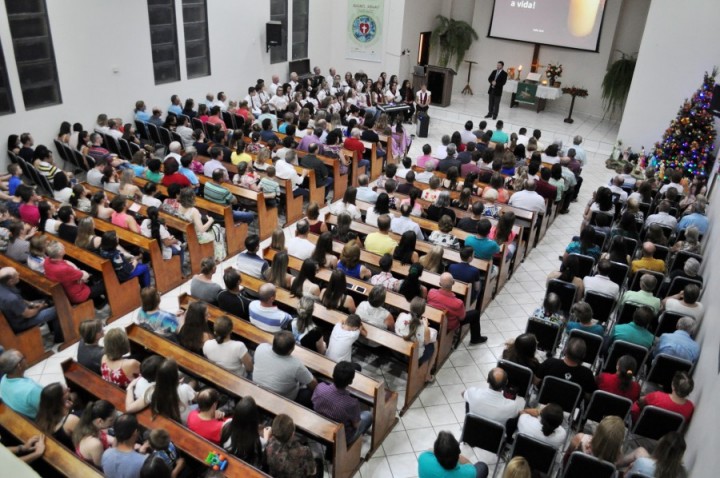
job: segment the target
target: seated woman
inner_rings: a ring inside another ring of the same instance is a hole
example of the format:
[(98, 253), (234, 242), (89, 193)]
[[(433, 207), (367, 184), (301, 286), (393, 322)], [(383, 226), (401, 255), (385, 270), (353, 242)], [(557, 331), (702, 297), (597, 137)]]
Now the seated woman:
[(367, 224), (378, 228), (378, 218), (383, 215), (390, 215), (390, 196), (385, 192), (383, 192), (378, 195), (375, 205), (371, 207), (366, 211), (365, 222)]
[(456, 236), (452, 232), (454, 227), (454, 223), (452, 219), (449, 215), (442, 215), (438, 222), (438, 230), (433, 230), (428, 239), (429, 241), (437, 246), (445, 247), (458, 248), (460, 243)]
[[(317, 202), (312, 201), (308, 203), (306, 211), (306, 219), (309, 224), (309, 228), (310, 232), (320, 235), (321, 234), (328, 231), (328, 227), (323, 221), (319, 219), (320, 211), (319, 206)], [(359, 218), (359, 211), (358, 216)], [(346, 192), (347, 195), (347, 189)]]
[(674, 431), (666, 434), (659, 440), (653, 452), (649, 453), (645, 448), (639, 447), (622, 459), (620, 466), (625, 465), (630, 465), (630, 468), (626, 470), (625, 475), (629, 477), (640, 475), (645, 476), (673, 477), (686, 478), (688, 475), (682, 463), (684, 454), (686, 450), (686, 443), (681, 433)]
[(433, 204), (427, 208), (427, 218), (433, 221), (439, 221), (441, 217), (445, 215), (449, 216), (454, 225), (456, 217), (455, 211), (451, 209), (450, 192), (445, 190), (444, 190), (439, 192), (439, 193)]
[(177, 215), (187, 221), (193, 223), (200, 244), (210, 243), (214, 243), (214, 256), (217, 261), (221, 261), (225, 259), (227, 250), (226, 249), (224, 228), (218, 224), (215, 224), (212, 215), (205, 218), (195, 206), (196, 195), (192, 188), (183, 188), (179, 194), (179, 204), (177, 210)]
[(338, 214), (337, 223), (332, 232), (334, 241), (344, 243), (356, 243), (362, 246), (362, 242), (359, 238), (357, 233), (351, 230), (352, 222), (352, 218), (350, 214), (346, 212)]
[(394, 250), (392, 256), (393, 259), (400, 261), (401, 264), (411, 264), (417, 262), (419, 257), (417, 251), (415, 250), (417, 237), (415, 231), (409, 230), (403, 233), (397, 246)]
[(222, 287), (213, 280), (213, 276), (217, 270), (217, 266), (214, 257), (205, 257), (201, 262), (200, 272), (192, 278), (190, 288), (190, 294), (198, 299), (211, 304), (216, 304), (218, 294), (222, 291)]
[(99, 191), (92, 195), (90, 202), (90, 215), (95, 218), (106, 220), (110, 219), (110, 218), (113, 213), (113, 209), (109, 207), (109, 202), (106, 196), (104, 191)]
[(320, 288), (315, 281), (318, 280), (315, 278), (319, 268), (316, 261), (310, 258), (303, 261), (301, 268), (297, 276), (293, 281), (291, 285), (290, 290), (295, 297), (308, 297), (314, 300), (320, 300)]
[(563, 445), (567, 434), (565, 429), (561, 426), (564, 420), (564, 416), (562, 407), (555, 403), (549, 403), (541, 409), (526, 409), (521, 412), (518, 421), (517, 430), (518, 432), (548, 444), (557, 449)]
[(345, 274), (340, 270), (334, 270), (331, 275), (326, 288), (322, 290), (320, 297), (320, 301), (327, 309), (334, 310), (338, 310), (344, 313), (349, 314), (355, 313), (356, 309), (354, 299), (346, 293), (347, 289), (347, 283)]
[(147, 218), (143, 220), (140, 226), (140, 232), (144, 237), (156, 239), (161, 248), (162, 254), (164, 260), (170, 260), (173, 255), (178, 255), (180, 259), (181, 268), (184, 264), (184, 256), (183, 243), (169, 232), (162, 221), (159, 216), (159, 211), (157, 207), (152, 206), (147, 208)]
[(410, 266), (407, 277), (402, 282), (398, 290), (398, 293), (404, 296), (409, 303), (414, 297), (421, 297), (426, 298), (428, 292), (426, 287), (420, 283), (420, 278), (423, 273), (423, 266), (418, 261)]
[[(432, 372), (437, 356), (437, 350), (435, 344), (437, 337), (436, 331), (429, 326), (427, 317), (423, 317), (426, 307), (426, 300), (420, 297), (416, 297), (410, 302), (409, 313), (404, 312), (398, 315), (397, 320), (394, 325), (395, 332), (407, 341), (414, 342), (418, 345), (419, 365), (422, 365), (429, 360), (429, 365), (427, 368), (426, 383), (432, 382), (434, 379)], [(383, 295), (385, 290), (382, 287)]]
[[(493, 239), (501, 248), (504, 244), (507, 250), (505, 260), (510, 261), (514, 255), (517, 247), (514, 241), (517, 234), (513, 231), (516, 217), (512, 211), (506, 211), (498, 219), (497, 224), (492, 227), (488, 236), (488, 238)], [(500, 258), (499, 252), (493, 257)]]
[(688, 252), (700, 255), (702, 247), (699, 238), (699, 232), (698, 228), (694, 226), (689, 226), (685, 231), (685, 239), (676, 242), (672, 248), (672, 252)]
[(111, 223), (123, 229), (126, 229), (136, 233), (140, 233), (140, 228), (135, 219), (132, 215), (128, 214), (128, 206), (126, 197), (121, 195), (117, 195), (110, 201), (110, 206), (113, 211), (111, 215)]
[(73, 432), (72, 437), (75, 453), (83, 460), (91, 464), (100, 470), (102, 463), (102, 458), (103, 452), (114, 444), (114, 438), (107, 433), (107, 430), (113, 426), (117, 413), (116, 409), (110, 402), (103, 400), (96, 401), (87, 403), (80, 419)]
[(383, 329), (391, 330), (396, 326), (395, 321), (391, 313), (384, 307), (386, 299), (386, 289), (382, 286), (377, 285), (371, 289), (367, 299), (359, 304), (355, 313), (360, 317), (362, 321)]
[(613, 202), (612, 191), (608, 188), (602, 185), (593, 195), (593, 197), (586, 207), (584, 213), (583, 227), (589, 224), (593, 213), (604, 213), (612, 216), (615, 212), (615, 206)]
[(601, 259), (605, 259), (622, 264), (630, 265), (631, 258), (627, 251), (624, 237), (618, 235), (612, 238), (608, 251), (601, 255)]
[(138, 314), (137, 320), (140, 325), (144, 325), (156, 333), (165, 336), (170, 336), (176, 334), (181, 327), (184, 316), (184, 312), (172, 313), (160, 309), (161, 296), (155, 287), (147, 287), (141, 290), (141, 308)]
[(138, 380), (134, 380), (128, 387), (126, 392), (125, 407), (126, 413), (137, 413), (150, 406), (153, 415), (160, 415), (180, 423), (185, 423), (191, 410), (190, 406), (196, 395), (191, 386), (180, 381), (178, 366), (174, 359), (170, 358), (165, 360), (157, 369), (155, 380), (136, 400), (134, 390)]
[(566, 248), (563, 259), (567, 258), (571, 253), (591, 256), (597, 261), (599, 259), (601, 252), (600, 247), (595, 244), (595, 230), (590, 226), (586, 226), (582, 230), (578, 240), (573, 240)]
[(130, 353), (130, 346), (128, 337), (124, 329), (120, 328), (112, 328), (106, 334), (104, 340), (105, 353), (101, 360), (101, 374), (103, 379), (121, 388), (125, 389), (131, 381), (139, 375), (140, 371), (140, 364), (138, 360), (123, 357)]
[(566, 326), (566, 331), (568, 334), (573, 330), (579, 330), (601, 336), (604, 336), (605, 330), (603, 326), (595, 320), (593, 318), (593, 311), (589, 304), (583, 301), (578, 301), (571, 307), (570, 318)]
[(253, 372), (253, 362), (246, 345), (241, 341), (231, 339), (233, 328), (232, 320), (225, 316), (221, 316), (216, 319), (213, 328), (214, 338), (205, 342), (203, 346), (203, 354), (208, 360), (238, 376), (244, 377)]
[(610, 463), (614, 464), (622, 459), (622, 446), (624, 442), (626, 433), (626, 428), (622, 418), (615, 416), (606, 416), (599, 424), (595, 431), (592, 435), (581, 433), (576, 434), (573, 438), (565, 455), (567, 459), (572, 452), (579, 451)]
[(70, 390), (63, 384), (59, 382), (55, 382), (45, 386), (41, 392), (37, 415), (35, 421), (38, 428), (44, 435), (51, 436), (69, 449), (74, 449), (72, 435), (79, 422), (79, 417), (71, 412), (74, 406), (70, 396)]
[(141, 288), (147, 287), (151, 285), (151, 277), (148, 265), (141, 263), (137, 257), (131, 256), (119, 248), (119, 242), (115, 231), (109, 231), (104, 233), (100, 243), (99, 255), (102, 257), (110, 260), (120, 282), (125, 282), (135, 277), (138, 277)]
[(534, 334), (527, 333), (523, 333), (513, 340), (506, 342), (506, 347), (502, 353), (502, 359), (527, 367), (534, 373), (538, 371), (539, 363), (535, 356), (537, 348), (537, 340)]
[(292, 332), (295, 338), (295, 342), (308, 349), (318, 353), (324, 355), (327, 349), (322, 330), (314, 324), (313, 316), (315, 301), (307, 297), (301, 297), (296, 308), (297, 315), (292, 322)]
[(289, 257), (286, 251), (280, 251), (275, 254), (271, 267), (267, 268), (263, 274), (263, 276), (267, 282), (274, 284), (277, 288), (289, 289), (294, 279), (292, 275), (287, 272), (288, 270)]
[(213, 338), (211, 333), (209, 324), (207, 320), (208, 315), (207, 304), (201, 301), (190, 303), (187, 309), (184, 322), (178, 332), (178, 342), (181, 346), (190, 351), (202, 356), (204, 343)]
[(431, 249), (429, 253), (423, 256), (419, 260), (419, 264), (423, 265), (423, 268), (431, 272), (439, 274), (443, 273), (445, 268), (444, 264), (442, 260), (444, 252), (444, 248), (439, 245), (434, 245)]
[(667, 246), (668, 244), (668, 240), (659, 224), (655, 223), (651, 223), (647, 228), (645, 239), (645, 241), (651, 242), (658, 245)]
[(532, 318), (551, 321), (551, 322), (564, 323), (566, 319), (564, 313), (560, 310), (561, 306), (561, 302), (559, 297), (557, 294), (550, 292), (544, 297), (543, 305), (535, 310), (532, 315)]
[(318, 264), (320, 267), (324, 267), (332, 269), (336, 267), (338, 259), (333, 253), (333, 241), (332, 234), (327, 231), (320, 234), (314, 250), (311, 256)]
[(578, 276), (579, 262), (577, 257), (568, 255), (563, 261), (559, 271), (550, 273), (547, 277), (546, 285), (552, 280), (557, 279), (575, 285), (577, 289), (575, 297), (584, 297), (584, 287), (582, 279)]
[(640, 237), (639, 233), (637, 232), (638, 226), (634, 215), (626, 212), (621, 217), (618, 226), (611, 230), (611, 239), (618, 235), (639, 241)]
[(97, 319), (91, 319), (81, 322), (79, 327), (80, 339), (77, 354), (77, 362), (99, 375), (101, 372), (101, 361), (104, 354), (104, 349), (99, 340), (104, 336), (102, 320)]
[(637, 362), (631, 355), (624, 355), (619, 358), (616, 367), (616, 373), (602, 372), (597, 378), (598, 389), (636, 401), (639, 399), (641, 386), (633, 379), (637, 376)]
[(354, 243), (350, 242), (345, 244), (339, 260), (336, 267), (340, 271), (344, 272), (347, 276), (363, 280), (370, 279), (372, 272), (360, 263), (360, 257), (361, 251), (359, 246)]

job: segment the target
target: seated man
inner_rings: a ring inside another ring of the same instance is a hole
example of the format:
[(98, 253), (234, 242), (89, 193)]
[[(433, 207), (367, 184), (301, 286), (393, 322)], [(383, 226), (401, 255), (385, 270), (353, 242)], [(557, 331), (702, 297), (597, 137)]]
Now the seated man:
[(677, 219), (673, 216), (669, 214), (671, 209), (671, 205), (669, 201), (663, 199), (658, 206), (657, 213), (648, 216), (644, 223), (646, 227), (652, 224), (658, 224), (665, 227), (669, 227), (673, 229), (677, 228)]
[(513, 400), (505, 398), (503, 391), (507, 385), (508, 381), (507, 373), (502, 368), (496, 367), (491, 370), (488, 375), (487, 380), (488, 387), (470, 387), (462, 393), (467, 405), (467, 412), (505, 424), (508, 420), (516, 418), (520, 412), (524, 409), (525, 401), (521, 396)]
[(664, 273), (666, 269), (665, 262), (661, 259), (654, 258), (656, 247), (654, 243), (645, 241), (643, 244), (642, 249), (642, 258), (640, 259), (633, 260), (631, 264), (631, 274), (635, 274), (639, 270), (643, 269), (657, 272)]
[(49, 307), (47, 302), (43, 300), (33, 301), (24, 300), (17, 286), (20, 281), (19, 273), (12, 267), (2, 267), (0, 271), (0, 310), (15, 333), (20, 332), (47, 323), (50, 329), (54, 334), (54, 343), (63, 343), (63, 334), (58, 319), (55, 307)]
[(318, 382), (304, 364), (298, 358), (291, 356), (295, 346), (295, 340), (293, 334), (288, 331), (280, 331), (275, 334), (272, 345), (265, 343), (258, 345), (255, 352), (254, 359), (253, 379), (255, 383), (312, 409), (312, 396)]
[(240, 271), (258, 279), (264, 279), (264, 273), (269, 266), (268, 262), (258, 255), (260, 240), (259, 236), (255, 234), (249, 234), (245, 240), (244, 246), (245, 244), (246, 251), (239, 253), (236, 259), (236, 268)]
[(391, 222), (390, 215), (384, 214), (378, 218), (378, 231), (368, 234), (365, 241), (365, 249), (371, 252), (379, 255), (383, 255), (387, 253), (392, 254), (398, 244), (389, 234)]
[(466, 457), (460, 454), (461, 450), (458, 442), (451, 432), (444, 431), (440, 431), (434, 443), (433, 450), (422, 452), (418, 458), (418, 478), (456, 477), (479, 478), (486, 478), (489, 473), (488, 465), (480, 461), (473, 465)]
[(619, 285), (612, 281), (609, 276), (612, 270), (612, 266), (609, 260), (605, 259), (601, 259), (598, 263), (596, 276), (586, 276), (583, 281), (585, 292), (595, 292), (610, 296), (617, 300), (619, 293)]
[(677, 226), (677, 232), (683, 231), (689, 227), (693, 226), (697, 228), (700, 235), (706, 235), (709, 225), (709, 221), (705, 213), (707, 201), (702, 195), (698, 195), (697, 198), (696, 203), (691, 206), (693, 212), (682, 217)]
[(629, 290), (624, 293), (619, 303), (619, 307), (629, 302), (646, 306), (651, 308), (655, 314), (659, 313), (661, 306), (661, 300), (654, 295), (654, 291), (657, 285), (657, 280), (653, 275), (645, 274), (640, 279), (640, 291), (631, 291)]
[(102, 468), (106, 478), (112, 478), (137, 477), (142, 476), (140, 472), (148, 456), (136, 450), (135, 445), (140, 436), (141, 431), (135, 414), (123, 414), (116, 419), (113, 426), (115, 441), (115, 446), (108, 448), (103, 452), (102, 459)]
[(698, 301), (700, 289), (696, 284), (687, 284), (684, 289), (675, 295), (666, 297), (662, 302), (666, 311), (686, 315), (692, 317), (699, 322), (703, 319), (704, 313), (704, 309), (703, 304)]
[(593, 311), (589, 304), (583, 301), (579, 301), (574, 304), (571, 309), (571, 318), (566, 327), (566, 331), (568, 334), (573, 330), (579, 330), (601, 336), (604, 336), (605, 331), (603, 326), (593, 319)]
[(221, 437), (224, 424), (224, 413), (218, 411), (218, 407), (220, 396), (217, 390), (213, 388), (205, 388), (196, 395), (197, 409), (190, 412), (187, 419), (187, 427), (197, 434), (217, 445), (221, 444)]
[(631, 411), (632, 418), (635, 423), (639, 417), (644, 406), (653, 406), (677, 413), (681, 415), (685, 418), (685, 427), (689, 423), (694, 411), (694, 403), (687, 398), (694, 388), (694, 380), (685, 372), (676, 372), (673, 378), (671, 386), (671, 393), (667, 393), (660, 391), (651, 392), (646, 395), (633, 404)]
[(295, 236), (288, 240), (286, 248), (289, 255), (304, 260), (310, 258), (315, 249), (315, 244), (308, 240), (309, 228), (309, 222), (305, 219), (301, 219), (296, 224)]
[(14, 349), (8, 349), (0, 357), (0, 374), (2, 377), (0, 380), (0, 394), (4, 403), (14, 411), (34, 420), (38, 412), (41, 394), (43, 387), (32, 379), (24, 377), (24, 374), (27, 369), (27, 363), (22, 353)]
[(461, 218), (457, 223), (456, 227), (464, 231), (471, 233), (476, 233), (478, 222), (483, 218), (484, 205), (482, 201), (476, 201), (472, 204), (471, 211), (473, 216)]
[(632, 323), (620, 324), (615, 326), (612, 333), (609, 338), (609, 346), (615, 341), (620, 340), (638, 345), (649, 349), (653, 346), (655, 335), (646, 328), (652, 323), (655, 315), (649, 307), (644, 306), (635, 310)]
[[(446, 315), (448, 320), (448, 331), (460, 329), (466, 324), (470, 324), (471, 345), (481, 344), (487, 341), (487, 337), (481, 335), (480, 318), (480, 312), (475, 309), (465, 311), (464, 302), (453, 293), (452, 289), (455, 282), (451, 274), (447, 272), (440, 275), (439, 288), (429, 291), (427, 299), (427, 306), (434, 307), (446, 311)], [(454, 346), (457, 347), (462, 334), (458, 332)]]
[(287, 313), (279, 309), (274, 303), (276, 293), (276, 289), (274, 285), (270, 283), (265, 283), (260, 288), (258, 292), (259, 300), (252, 301), (249, 306), (249, 315), (251, 323), (262, 330), (273, 333), (278, 332), (285, 326), (292, 321), (292, 317)]
[(224, 272), (223, 279), (226, 288), (217, 294), (217, 303), (218, 307), (229, 314), (248, 320), (249, 320), (248, 310), (251, 299), (244, 295), (241, 285), (241, 277), (239, 271), (232, 267), (227, 267)]
[(682, 269), (677, 269), (673, 271), (664, 279), (659, 291), (658, 297), (665, 297), (668, 293), (673, 280), (677, 277), (685, 278), (697, 281), (703, 284), (703, 278), (699, 273), (701, 263), (693, 257), (691, 257), (686, 260)]
[(695, 320), (691, 317), (681, 317), (677, 323), (675, 332), (671, 333), (665, 333), (661, 335), (654, 350), (653, 355), (665, 354), (686, 360), (696, 363), (699, 357), (700, 351), (700, 346), (692, 337), (695, 326)]
[(566, 349), (565, 355), (562, 359), (556, 358), (549, 358), (542, 363), (539, 368), (534, 380), (535, 385), (539, 387), (544, 377), (551, 376), (563, 379), (568, 380), (581, 386), (586, 399), (597, 389), (595, 378), (591, 369), (583, 366), (583, 361), (585, 357), (587, 349), (586, 343), (583, 339), (575, 337), (569, 340)]
[(460, 258), (462, 262), (449, 265), (448, 270), (455, 280), (466, 283), (470, 286), (472, 291), (471, 296), (471, 304), (474, 304), (481, 289), (483, 277), (481, 271), (476, 267), (471, 264), (473, 260), (474, 254), (473, 248), (469, 246), (465, 246), (460, 251)]
[(356, 370), (354, 365), (347, 361), (341, 361), (334, 367), (332, 383), (321, 382), (315, 389), (312, 398), (313, 407), (316, 412), (334, 421), (344, 424), (346, 436), (346, 443), (350, 445), (369, 429), (372, 424), (373, 415), (369, 410), (361, 411), (359, 400), (351, 395), (346, 388), (353, 382)]
[[(222, 185), (226, 172), (224, 168), (216, 168), (212, 173), (212, 181), (205, 182), (203, 190), (203, 198), (216, 204), (235, 206), (238, 204), (238, 199), (235, 195)], [(241, 211), (233, 209), (232, 213), (234, 222), (252, 223), (255, 217), (254, 212), (245, 211)]]
[(483, 218), (478, 221), (476, 231), (476, 235), (470, 236), (465, 240), (465, 245), (473, 248), (475, 257), (481, 259), (489, 261), (493, 260), (493, 255), (500, 251), (499, 245), (492, 239), (488, 238), (492, 225), (488, 219)]

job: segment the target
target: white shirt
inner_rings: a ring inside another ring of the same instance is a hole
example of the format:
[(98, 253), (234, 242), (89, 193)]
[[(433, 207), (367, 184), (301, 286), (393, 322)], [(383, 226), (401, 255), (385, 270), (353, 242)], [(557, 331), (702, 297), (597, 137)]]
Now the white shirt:
[(441, 144), (434, 148), (433, 147), (433, 151), (434, 151), (432, 155), (433, 157), (441, 160), (447, 158), (448, 154), (447, 153), (447, 146), (442, 144)]
[(585, 166), (587, 162), (587, 155), (585, 149), (578, 145), (574, 145), (570, 147), (574, 149), (575, 149), (576, 154), (575, 158), (583, 165), (581, 166)]
[(245, 344), (241, 341), (227, 340), (219, 344), (215, 338), (204, 343), (203, 348), (203, 353), (210, 361), (223, 368), (231, 372), (235, 375), (241, 376), (245, 376), (245, 367), (242, 358), (247, 354), (248, 350)]
[(283, 96), (278, 96), (276, 95), (272, 97), (272, 99), (267, 103), (274, 107), (276, 111), (282, 111), (286, 109), (288, 105), (287, 99)]
[(288, 241), (286, 245), (288, 254), (303, 260), (310, 258), (315, 249), (315, 245), (307, 239), (295, 236)]
[(542, 196), (535, 191), (522, 190), (514, 193), (510, 198), (508, 205), (541, 213), (546, 211), (545, 201)]
[(385, 329), (385, 320), (389, 314), (388, 310), (382, 307), (374, 307), (366, 301), (362, 301), (358, 306), (355, 313), (360, 317), (362, 321), (383, 329)]
[(111, 136), (112, 136), (117, 139), (121, 139), (123, 135), (123, 133), (116, 129), (109, 129), (107, 133), (108, 134)]
[(529, 138), (527, 135), (518, 135), (518, 139), (516, 143), (521, 144), (527, 147), (528, 142)]
[(360, 330), (344, 330), (342, 323), (336, 323), (332, 331), (326, 352), (326, 356), (332, 360), (337, 362), (344, 361), (352, 361), (352, 345), (360, 336)]
[(608, 187), (611, 191), (614, 194), (618, 194), (619, 196), (619, 202), (624, 203), (627, 201), (628, 195), (626, 191), (625, 191), (620, 187), (613, 184)]
[(690, 307), (686, 306), (683, 302), (677, 299), (669, 298), (665, 304), (665, 312), (671, 312), (680, 314), (694, 318), (697, 322), (701, 321), (704, 315), (704, 307), (700, 302), (696, 302), (696, 307)]
[(471, 387), (464, 392), (464, 397), (469, 406), (469, 412), (488, 419), (494, 420), (504, 425), (508, 419), (516, 417), (520, 411), (524, 408), (524, 400), (518, 398), (514, 400), (506, 399), (501, 391), (494, 391), (488, 388)]
[(462, 143), (466, 144), (470, 142), (477, 143), (477, 137), (471, 132), (473, 131), (462, 130), (460, 133)]
[(586, 292), (591, 291), (608, 295), (616, 299), (619, 297), (619, 285), (614, 282), (607, 277), (598, 274), (594, 276), (586, 276), (583, 280), (584, 288)]
[(414, 231), (418, 240), (424, 240), (425, 238), (418, 224), (408, 217), (401, 216), (399, 217), (393, 217), (391, 221), (391, 231), (399, 235), (401, 235), (405, 232), (409, 230)]
[[(405, 338), (409, 332), (409, 329), (411, 317), (409, 313), (402, 313), (399, 314), (395, 323), (395, 333), (401, 337)], [(415, 332), (414, 342), (418, 343), (418, 353), (420, 357), (424, 354), (425, 348), (425, 326), (422, 322), (417, 328)], [(433, 340), (431, 335), (430, 342), (434, 341)]]
[(562, 426), (558, 426), (549, 436), (543, 434), (541, 421), (539, 417), (534, 417), (528, 414), (521, 414), (519, 418), (517, 429), (518, 432), (531, 437), (548, 444), (555, 448), (558, 448), (564, 444), (566, 436), (566, 431)]
[(420, 105), (424, 104), (425, 102), (428, 106), (430, 105), (431, 97), (431, 93), (429, 90), (425, 91), (424, 92), (421, 88), (416, 94), (416, 103)]
[(260, 113), (261, 100), (257, 94), (252, 95), (247, 95), (244, 99), (248, 104), (254, 115), (259, 115)]
[(338, 215), (344, 212), (349, 214), (353, 220), (357, 221), (361, 220), (361, 213), (355, 205), (351, 204), (346, 204), (342, 200), (334, 203), (330, 206), (330, 210), (333, 215)]
[(283, 179), (290, 180), (294, 191), (300, 185), (302, 184), (303, 180), (301, 176), (297, 172), (293, 166), (283, 159), (280, 159), (275, 163), (276, 175), (279, 179)]
[(668, 184), (663, 186), (662, 186), (659, 192), (661, 193), (665, 193), (668, 189), (673, 188), (677, 190), (678, 194), (682, 195), (684, 192), (683, 186), (682, 185), (677, 183), (672, 182)]
[(677, 227), (677, 219), (666, 212), (658, 212), (647, 217), (645, 224), (647, 226), (654, 223), (674, 229)]
[(275, 95), (276, 93), (277, 88), (282, 85), (279, 83), (271, 83), (269, 86), (270, 91), (272, 95)]
[(211, 178), (214, 171), (219, 168), (224, 169), (226, 178), (228, 175), (227, 170), (221, 162), (216, 159), (211, 159), (204, 163), (203, 168), (203, 172), (204, 176)]
[(546, 155), (543, 152), (542, 157), (542, 162), (550, 164), (556, 164), (560, 162), (560, 157), (558, 156), (551, 157)]

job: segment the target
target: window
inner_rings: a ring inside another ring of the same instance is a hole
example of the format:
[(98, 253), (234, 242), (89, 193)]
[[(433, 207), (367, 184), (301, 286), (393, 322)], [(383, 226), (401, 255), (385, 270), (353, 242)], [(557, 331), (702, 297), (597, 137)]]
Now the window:
[[(60, 88), (45, 0), (6, 0), (5, 2), (18, 72), (25, 106), (28, 110), (62, 103)], [(0, 88), (6, 90), (8, 98), (10, 94), (7, 82), (7, 77), (3, 60), (1, 79), (4, 83)], [(2, 99), (3, 104), (0, 108), (6, 112), (4, 103), (8, 100)]]
[(180, 73), (177, 34), (175, 4), (174, 0), (148, 0), (148, 8), (155, 84), (162, 84), (180, 80)]
[(10, 114), (15, 112), (14, 104), (8, 78), (5, 60), (1, 44), (0, 46), (0, 115)]
[(304, 59), (308, 57), (308, 36), (309, 0), (293, 0), (293, 25), (292, 48), (292, 60)]
[(281, 44), (270, 49), (271, 64), (278, 63), (287, 61), (287, 39), (288, 17), (288, 0), (270, 0), (270, 21), (280, 21), (282, 25), (282, 29)]
[(188, 78), (193, 78), (211, 75), (210, 66), (210, 60), (208, 34), (207, 5), (207, 0), (183, 0), (183, 16), (185, 43), (185, 48), (187, 72)]

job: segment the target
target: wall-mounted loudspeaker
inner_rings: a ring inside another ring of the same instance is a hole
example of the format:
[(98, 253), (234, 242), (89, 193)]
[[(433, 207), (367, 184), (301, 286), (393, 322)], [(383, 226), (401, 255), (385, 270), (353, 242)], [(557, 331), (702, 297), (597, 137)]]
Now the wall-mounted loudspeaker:
[(282, 26), (281, 22), (277, 21), (266, 22), (266, 40), (267, 52), (271, 48), (269, 47), (280, 46), (282, 41)]

